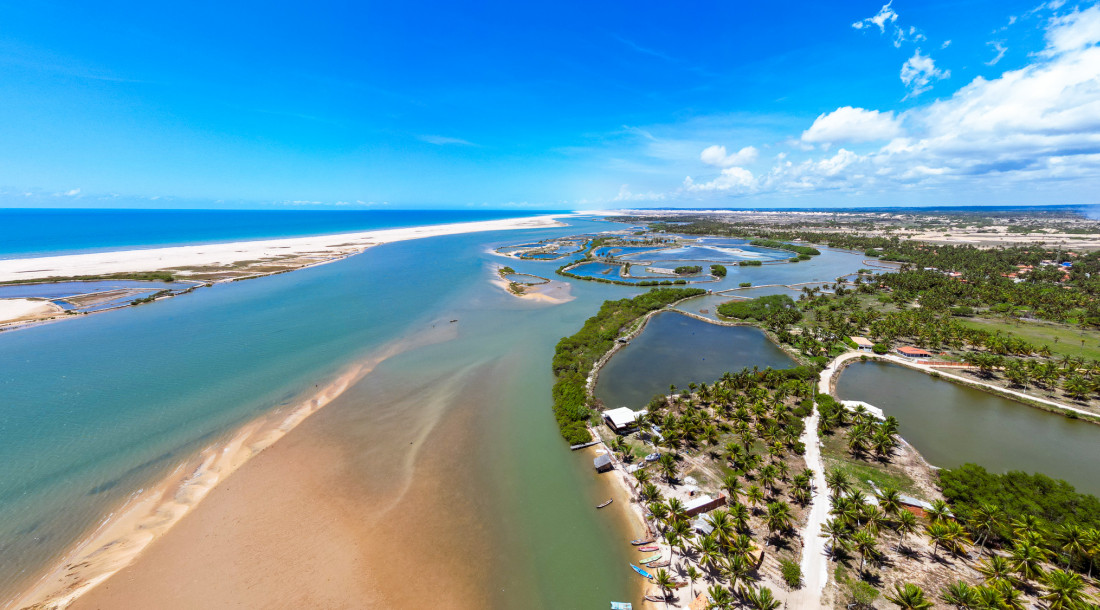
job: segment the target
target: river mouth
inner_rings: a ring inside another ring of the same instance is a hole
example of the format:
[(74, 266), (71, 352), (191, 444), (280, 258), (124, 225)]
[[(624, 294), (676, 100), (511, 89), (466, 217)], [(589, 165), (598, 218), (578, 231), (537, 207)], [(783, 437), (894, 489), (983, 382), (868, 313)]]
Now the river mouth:
[(895, 417), (901, 422), (901, 435), (917, 449), (928, 462), (936, 466), (951, 468), (971, 461), (995, 472), (1020, 471), (1037, 472), (1068, 481), (1083, 493), (1100, 494), (1100, 473), (1094, 468), (1082, 468), (1081, 464), (1091, 464), (1100, 459), (1100, 426), (1033, 408), (1005, 398), (944, 380), (895, 364), (869, 361), (854, 363), (842, 372), (837, 382), (836, 393), (841, 400), (860, 400), (881, 408), (886, 415)]
[(609, 408), (625, 407), (640, 408), (656, 395), (668, 393), (670, 385), (685, 387), (692, 382), (713, 382), (726, 373), (754, 367), (780, 369), (794, 366), (795, 362), (767, 338), (763, 331), (751, 326), (724, 326), (710, 323), (674, 311), (659, 313), (651, 317), (643, 331), (627, 345), (611, 357), (600, 372), (593, 394)]

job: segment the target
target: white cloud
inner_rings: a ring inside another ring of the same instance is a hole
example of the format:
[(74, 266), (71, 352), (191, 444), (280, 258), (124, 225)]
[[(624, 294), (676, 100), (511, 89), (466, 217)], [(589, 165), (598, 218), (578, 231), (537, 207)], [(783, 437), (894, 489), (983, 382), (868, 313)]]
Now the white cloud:
[(643, 193), (632, 193), (627, 184), (623, 184), (613, 201), (619, 202), (622, 201), (657, 201), (666, 199), (667, 195), (664, 193), (649, 192)]
[(74, 197), (80, 194), (82, 189), (78, 188), (74, 188), (64, 193), (65, 196)]
[(907, 97), (915, 97), (930, 89), (933, 81), (948, 78), (951, 70), (941, 70), (935, 66), (934, 60), (928, 56), (922, 55), (920, 49), (917, 49), (912, 57), (908, 59), (902, 67), (900, 77), (903, 83), (909, 90)]
[(756, 180), (751, 172), (741, 167), (729, 167), (722, 170), (721, 174), (710, 182), (697, 183), (689, 176), (685, 178), (683, 185), (684, 190), (691, 192), (703, 192), (712, 191), (744, 193), (754, 190), (756, 186)]
[(853, 23), (852, 27), (858, 29), (868, 28), (872, 26), (877, 26), (882, 34), (885, 32), (885, 27), (887, 23), (894, 23), (898, 18), (897, 14), (891, 7), (892, 1), (883, 6), (877, 14), (871, 17)]
[(802, 133), (801, 140), (806, 143), (817, 143), (830, 144), (840, 142), (863, 142), (879, 140), (888, 140), (901, 134), (900, 122), (895, 118), (893, 112), (882, 113), (876, 110), (870, 110), (845, 106), (832, 112), (818, 116), (810, 128)]
[(951, 45), (952, 41), (952, 40), (949, 39), (943, 42), (940, 48), (945, 49)]
[(1100, 5), (1095, 4), (1083, 11), (1075, 10), (1067, 15), (1057, 16), (1052, 18), (1046, 33), (1047, 48), (1043, 52), (1047, 57), (1071, 51), (1076, 51), (1096, 45), (1100, 40)]
[(755, 161), (758, 156), (758, 150), (752, 146), (747, 146), (732, 154), (728, 154), (725, 146), (713, 145), (704, 149), (700, 155), (700, 159), (706, 164), (725, 168), (739, 165), (743, 165)]
[(1003, 43), (1003, 41), (993, 41), (988, 43), (988, 45), (993, 46), (997, 54), (994, 58), (987, 62), (986, 65), (992, 66), (998, 63), (1004, 56), (1008, 48)]
[(459, 138), (437, 135), (417, 135), (417, 139), (427, 143), (439, 146), (451, 145), (468, 146), (476, 146), (476, 144), (466, 140)]

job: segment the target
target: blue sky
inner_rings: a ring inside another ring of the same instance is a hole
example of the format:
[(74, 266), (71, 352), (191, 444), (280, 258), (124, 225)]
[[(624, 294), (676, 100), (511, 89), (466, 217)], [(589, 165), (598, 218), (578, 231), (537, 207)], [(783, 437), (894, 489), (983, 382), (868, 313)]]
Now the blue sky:
[(919, 1), (835, 3), (506, 3), (191, 3), (184, 5), (66, 2), (0, 2), (0, 205), (19, 207), (529, 207), (535, 209), (643, 207), (1098, 203), (1100, 183), (1100, 9), (1095, 2)]

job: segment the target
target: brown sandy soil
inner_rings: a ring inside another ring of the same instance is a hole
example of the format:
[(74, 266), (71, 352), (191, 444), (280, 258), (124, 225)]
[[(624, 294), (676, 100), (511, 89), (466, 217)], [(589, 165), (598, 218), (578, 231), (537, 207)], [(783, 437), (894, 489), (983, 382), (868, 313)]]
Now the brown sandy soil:
[(15, 325), (57, 317), (64, 314), (63, 308), (46, 300), (23, 298), (14, 299), (0, 299), (0, 328), (8, 324)]
[[(204, 502), (163, 537), (151, 545), (138, 561), (77, 601), (72, 608), (417, 608), (428, 607), (479, 608), (488, 605), (488, 593), (479, 587), (489, 580), (481, 560), (491, 549), (477, 518), (479, 500), (462, 493), (461, 478), (467, 476), (452, 460), (468, 442), (478, 399), (477, 387), (491, 371), (482, 371), (440, 394), (429, 388), (395, 390), (373, 387), (368, 378), (244, 466), (233, 477), (216, 487)], [(461, 403), (444, 413), (448, 397), (465, 390)], [(436, 405), (424, 411), (411, 408), (411, 403)], [(378, 407), (364, 408), (366, 400), (379, 400)]]

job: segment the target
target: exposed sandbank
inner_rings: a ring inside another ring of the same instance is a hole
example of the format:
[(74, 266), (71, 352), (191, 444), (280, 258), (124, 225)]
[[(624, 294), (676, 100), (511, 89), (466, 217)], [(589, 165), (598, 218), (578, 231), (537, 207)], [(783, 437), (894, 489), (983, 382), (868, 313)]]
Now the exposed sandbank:
[(63, 314), (63, 308), (49, 301), (25, 298), (14, 298), (12, 299), (0, 299), (0, 323), (37, 320)]
[[(119, 273), (190, 268), (179, 273), (183, 278), (201, 268), (233, 267), (241, 275), (282, 271), (336, 259), (360, 252), (373, 245), (430, 237), (489, 231), (543, 228), (565, 225), (555, 219), (566, 215), (546, 215), (532, 217), (390, 229), (330, 235), (133, 250), (0, 260), (0, 281), (15, 281), (55, 277), (92, 276)], [(272, 263), (285, 262), (272, 270)]]
[(199, 504), (215, 487), (252, 458), (266, 449), (369, 373), (382, 361), (411, 348), (453, 338), (458, 333), (454, 324), (439, 324), (406, 340), (392, 343), (369, 358), (350, 366), (329, 383), (296, 404), (276, 410), (247, 424), (226, 439), (211, 446), (178, 467), (166, 479), (135, 493), (125, 505), (109, 515), (98, 528), (66, 554), (61, 562), (47, 570), (31, 588), (6, 604), (6, 608), (65, 608), (119, 571), (127, 567), (153, 542), (166, 533)]

